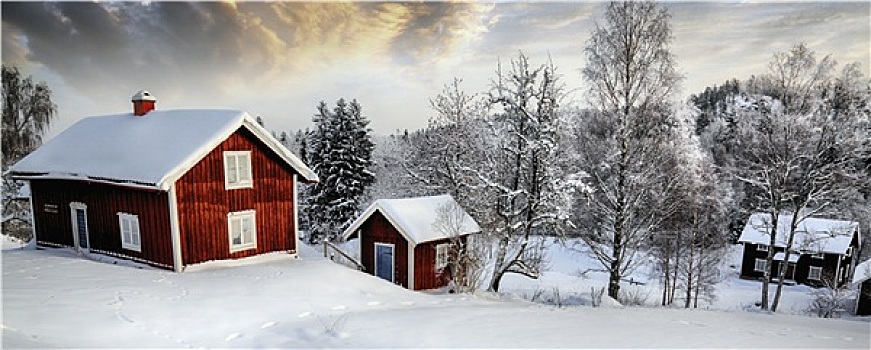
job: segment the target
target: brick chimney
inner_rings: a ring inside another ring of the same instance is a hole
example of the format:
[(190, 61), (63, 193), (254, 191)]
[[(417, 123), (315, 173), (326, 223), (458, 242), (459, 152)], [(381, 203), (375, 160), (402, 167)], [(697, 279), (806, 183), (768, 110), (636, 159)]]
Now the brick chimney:
[(155, 108), (154, 107), (157, 99), (146, 90), (141, 90), (133, 95), (132, 99), (134, 110), (133, 112), (135, 116), (143, 116)]

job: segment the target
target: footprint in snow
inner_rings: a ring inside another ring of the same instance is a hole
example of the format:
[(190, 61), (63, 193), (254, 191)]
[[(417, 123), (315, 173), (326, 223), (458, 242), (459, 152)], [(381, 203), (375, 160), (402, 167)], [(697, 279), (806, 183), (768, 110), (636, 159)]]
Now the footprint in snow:
[(307, 317), (311, 315), (311, 312), (303, 312), (298, 315), (299, 318), (303, 318)]
[(378, 301), (371, 301), (373, 302), (368, 302), (367, 305), (372, 306), (377, 306), (382, 305), (385, 303)]
[(234, 333), (229, 335), (225, 338), (225, 341), (229, 342), (241, 337), (243, 335), (239, 333)]
[(263, 329), (271, 327), (277, 324), (276, 323), (275, 321), (271, 321), (264, 323), (261, 327), (261, 329)]
[(333, 307), (332, 306), (332, 310), (343, 310), (347, 308), (346, 306), (342, 305), (338, 305)]

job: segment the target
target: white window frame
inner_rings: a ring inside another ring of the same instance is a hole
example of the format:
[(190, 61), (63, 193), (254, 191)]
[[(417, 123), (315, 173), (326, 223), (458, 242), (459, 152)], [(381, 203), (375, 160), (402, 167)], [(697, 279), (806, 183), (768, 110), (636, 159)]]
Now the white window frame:
[[(253, 181), (252, 162), (251, 151), (223, 151), (225, 182), (225, 186), (226, 190), (244, 188), (253, 188)], [(240, 158), (247, 158), (247, 167), (243, 168), (240, 168), (239, 163)], [(236, 178), (231, 180), (231, 171), (230, 173), (231, 164), (236, 170)]]
[[(120, 212), (118, 212), (119, 226), (119, 230), (121, 242), (121, 247), (124, 249), (141, 252), (142, 248), (141, 232), (140, 227), (139, 220), (137, 215)], [(129, 229), (125, 230), (125, 221)]]
[(757, 244), (757, 251), (761, 251), (768, 252), (769, 250), (767, 245), (761, 244)]
[(815, 259), (824, 259), (824, 253), (820, 252), (818, 253), (814, 253), (810, 256)]
[[(822, 267), (814, 266), (810, 266), (808, 272), (808, 279), (811, 280), (817, 280), (817, 281), (821, 280), (822, 274)], [(816, 271), (816, 276), (814, 276), (814, 271)]]
[(441, 269), (445, 268), (448, 264), (448, 258), (450, 243), (444, 243), (436, 245), (435, 264), (435, 269)]
[[(757, 272), (765, 272), (765, 271), (767, 268), (767, 261), (764, 259), (760, 259), (756, 258), (754, 264), (754, 271)], [(760, 265), (760, 262), (763, 266), (763, 269), (759, 269)]]
[[(254, 210), (245, 210), (247, 211), (234, 212), (228, 213), (227, 217), (228, 231), (228, 240), (231, 253), (247, 250), (256, 249), (257, 247), (257, 236), (256, 213)], [(244, 220), (250, 220), (250, 226), (252, 230), (251, 239), (250, 243), (245, 241), (245, 236), (243, 232), (239, 233), (240, 243), (238, 244), (234, 244), (234, 222), (239, 222), (238, 228), (241, 231), (244, 224)]]

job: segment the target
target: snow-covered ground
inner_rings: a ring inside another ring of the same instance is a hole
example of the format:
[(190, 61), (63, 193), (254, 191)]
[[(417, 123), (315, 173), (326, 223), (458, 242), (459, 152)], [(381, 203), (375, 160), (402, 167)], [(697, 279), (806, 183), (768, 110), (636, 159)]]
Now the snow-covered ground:
[[(181, 274), (147, 268), (140, 269), (124, 263), (97, 262), (80, 258), (68, 250), (5, 250), (2, 255), (3, 348), (87, 347), (195, 348), (387, 347), (547, 347), (600, 348), (604, 347), (687, 348), (711, 347), (766, 348), (869, 348), (869, 323), (855, 320), (824, 319), (795, 315), (741, 311), (743, 304), (754, 302), (759, 284), (729, 278), (726, 283), (738, 292), (720, 292), (723, 296), (711, 306), (727, 311), (645, 307), (555, 307), (508, 297), (415, 293), (325, 260), (313, 249), (303, 248), (301, 260), (282, 254), (271, 254), (235, 262), (215, 262), (196, 266)], [(576, 289), (579, 295), (601, 279), (593, 272), (585, 279), (574, 276), (583, 255), (559, 253), (562, 248), (554, 247), (551, 271), (540, 281), (527, 281), (511, 276), (502, 288), (510, 294), (521, 294), (529, 288), (558, 285), (566, 294)], [(800, 290), (788, 289), (787, 298), (799, 302)]]

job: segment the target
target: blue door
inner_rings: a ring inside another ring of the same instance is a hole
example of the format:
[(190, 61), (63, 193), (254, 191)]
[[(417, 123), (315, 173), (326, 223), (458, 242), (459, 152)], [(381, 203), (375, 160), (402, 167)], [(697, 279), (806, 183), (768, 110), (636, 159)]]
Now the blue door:
[(394, 246), (375, 243), (375, 275), (390, 282), (394, 282)]

